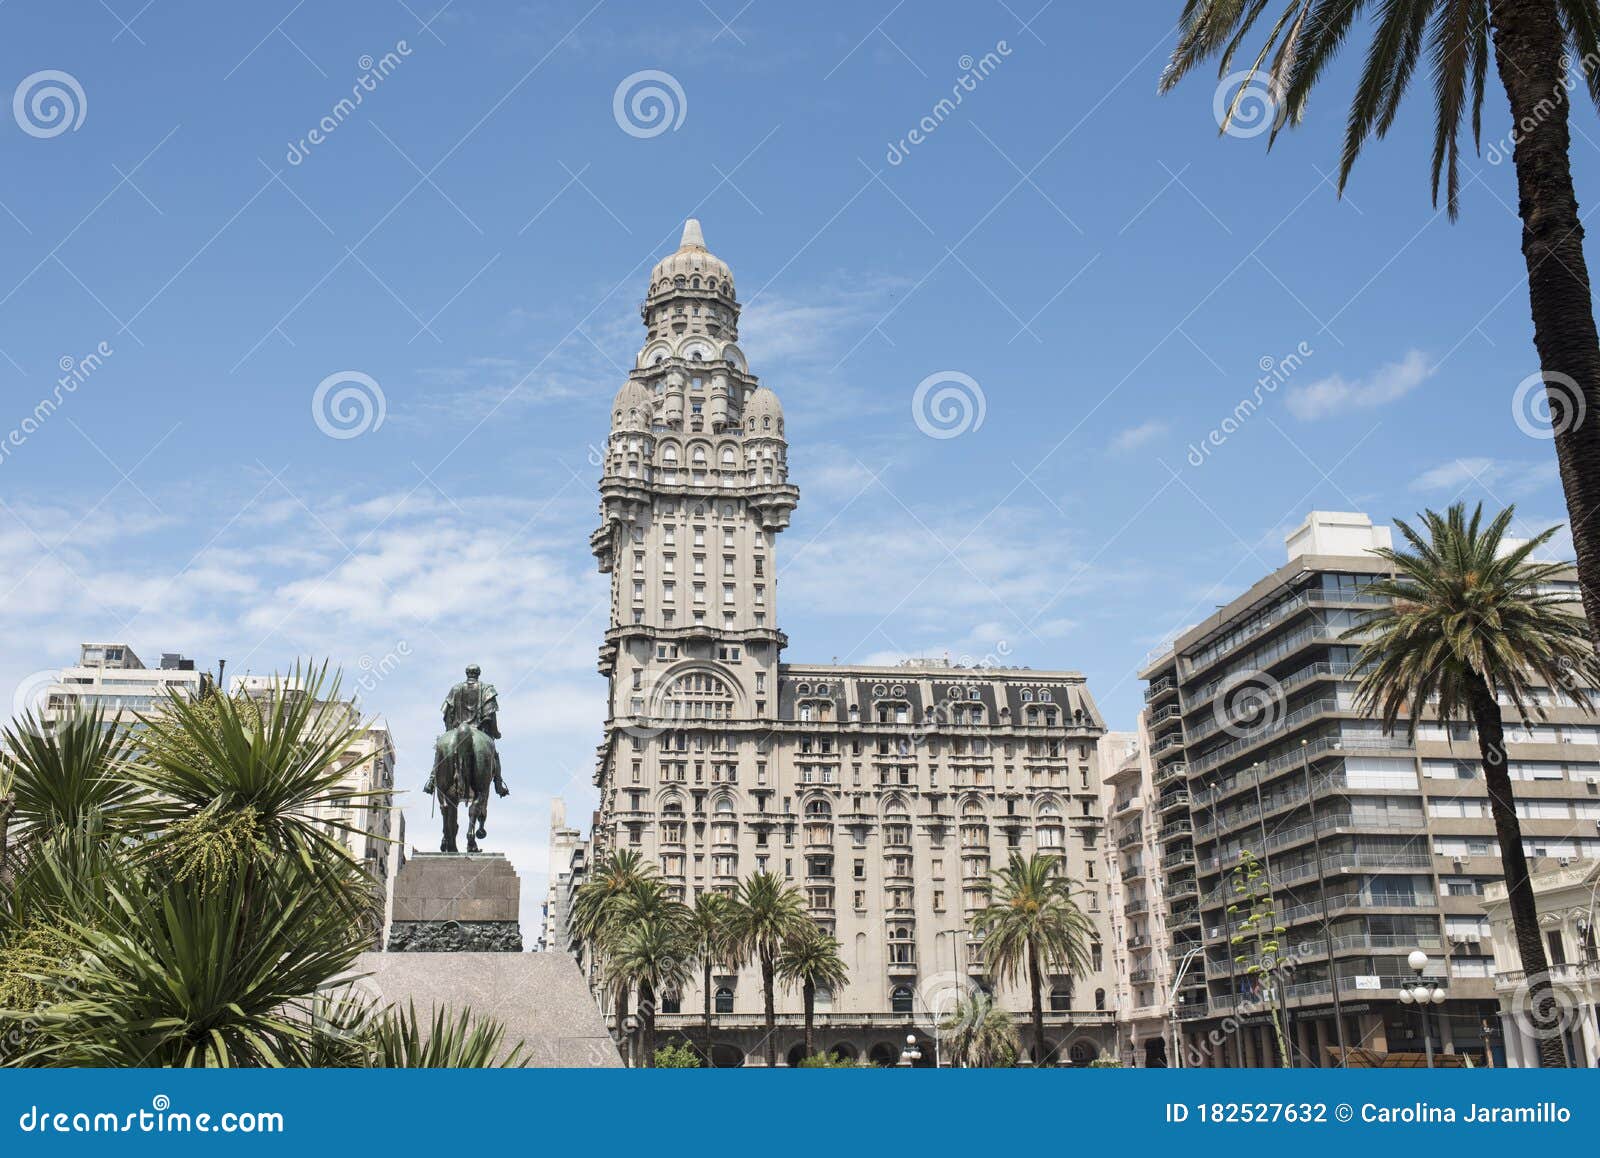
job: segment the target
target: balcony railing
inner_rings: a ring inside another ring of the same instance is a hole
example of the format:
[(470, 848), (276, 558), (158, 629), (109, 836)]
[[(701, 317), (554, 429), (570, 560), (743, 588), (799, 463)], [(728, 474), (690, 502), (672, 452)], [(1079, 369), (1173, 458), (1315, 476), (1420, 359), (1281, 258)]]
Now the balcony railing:
[(1144, 700), (1148, 702), (1167, 691), (1176, 689), (1177, 685), (1175, 678), (1170, 675), (1165, 675), (1151, 682), (1147, 687), (1144, 693)]

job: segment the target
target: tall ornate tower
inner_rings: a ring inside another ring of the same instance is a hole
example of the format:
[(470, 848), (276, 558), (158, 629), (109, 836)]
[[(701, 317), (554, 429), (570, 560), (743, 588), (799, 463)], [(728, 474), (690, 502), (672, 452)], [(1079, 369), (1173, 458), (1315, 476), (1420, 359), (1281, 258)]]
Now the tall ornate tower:
[[(678, 249), (655, 266), (642, 310), (647, 340), (613, 405), (601, 486), (601, 525), (591, 539), (601, 570), (612, 575), (612, 610), (598, 665), (609, 681), (608, 715), (595, 778), (599, 799), (592, 832), (593, 864), (622, 849), (636, 852), (674, 896), (688, 903), (709, 890), (730, 893), (754, 873), (770, 873), (801, 894), (809, 918), (838, 938), (851, 983), (815, 996), (832, 1054), (893, 1065), (909, 1033), (934, 1034), (955, 1000), (979, 984), (991, 986), (1009, 1009), (1027, 1010), (1030, 995), (991, 979), (969, 921), (988, 902), (990, 870), (1015, 852), (1050, 851), (1080, 883), (1090, 914), (1099, 914), (1099, 787), (1093, 745), (1104, 727), (1080, 673), (997, 667), (995, 661), (910, 660), (891, 666), (779, 663), (788, 639), (778, 628), (775, 543), (799, 497), (787, 480), (785, 425), (777, 397), (751, 374), (737, 342), (739, 310), (730, 269), (706, 250), (698, 222), (689, 221)], [(716, 1019), (715, 1065), (798, 1063), (805, 1047), (794, 1024), (798, 995), (779, 993), (784, 1030), (767, 1034), (760, 972), (753, 963), (715, 962), (709, 995), (694, 981), (683, 992), (659, 994), (658, 1031), (686, 1035), (708, 996)], [(1050, 977), (1043, 1057), (1087, 1062), (1112, 1044), (1113, 1024), (1098, 937), (1088, 966)]]
[(662, 758), (663, 780), (680, 783), (697, 807), (713, 784), (736, 782), (740, 750), (755, 747), (762, 723), (775, 717), (780, 651), (787, 641), (777, 624), (775, 541), (798, 500), (798, 489), (788, 484), (784, 419), (777, 397), (752, 374), (737, 343), (739, 308), (731, 270), (706, 249), (699, 221), (688, 220), (678, 250), (655, 265), (641, 313), (647, 332), (637, 362), (615, 399), (601, 485), (601, 525), (591, 540), (601, 571), (612, 574), (611, 622), (600, 655), (600, 670), (610, 681), (609, 716), (599, 775), (602, 814), (610, 821), (595, 836), (605, 848), (638, 844), (644, 822), (642, 765), (652, 754)]

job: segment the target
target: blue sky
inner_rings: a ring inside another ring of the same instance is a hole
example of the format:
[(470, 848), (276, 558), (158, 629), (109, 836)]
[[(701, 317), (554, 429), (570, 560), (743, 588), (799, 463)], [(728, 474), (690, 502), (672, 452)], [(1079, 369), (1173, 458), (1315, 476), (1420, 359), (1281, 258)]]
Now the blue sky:
[[(693, 213), (738, 278), (750, 364), (784, 402), (801, 505), (781, 545), (780, 615), (795, 662), (949, 653), (1085, 671), (1112, 726), (1130, 726), (1141, 696), (1134, 672), (1148, 649), (1282, 561), (1282, 536), (1311, 509), (1365, 509), (1382, 521), (1459, 498), (1518, 503), (1526, 529), (1565, 517), (1550, 444), (1522, 433), (1512, 414), (1516, 385), (1534, 370), (1511, 166), (1468, 155), (1461, 222), (1452, 226), (1428, 201), (1427, 77), (1388, 138), (1369, 147), (1342, 202), (1330, 186), (1355, 57), (1332, 69), (1305, 125), (1279, 139), (1218, 136), (1210, 74), (1155, 95), (1178, 4), (995, 3), (801, 6), (770, 3), (513, 5), (374, 0), (327, 6), (13, 2), (0, 9), (0, 89), (50, 69), (70, 74), (81, 122), (56, 134), (47, 112), (0, 118), (1, 435), (56, 393), (61, 364), (110, 350), (52, 414), (0, 456), (0, 687), (64, 663), (91, 637), (263, 673), (312, 654), (368, 676), (364, 702), (395, 728), (402, 785), (419, 786), (442, 692), (473, 659), (501, 689), (509, 798), (490, 829), (539, 895), (550, 795), (586, 817), (604, 690), (594, 666), (607, 588), (587, 549), (597, 507), (591, 449), (643, 333), (637, 311), (648, 271)], [(384, 420), (354, 437), (328, 437), (312, 413), (318, 383), (351, 370), (381, 390)], [(929, 438), (912, 412), (918, 383), (946, 372), (969, 376), (984, 418), (954, 438)], [(672, 77), (672, 128), (618, 121), (613, 101), (624, 79), (649, 69)], [(1208, 454), (1193, 452), (1287, 355), (1286, 377)], [(1573, 160), (1581, 199), (1597, 188), (1594, 115), (1576, 111)], [(333, 110), (387, 52), (394, 61), (346, 116)], [(1485, 114), (1486, 140), (1503, 137), (1507, 119), (1497, 86)], [(411, 805), (412, 836), (428, 847), (437, 823)], [(934, 110), (990, 54), (953, 111)]]

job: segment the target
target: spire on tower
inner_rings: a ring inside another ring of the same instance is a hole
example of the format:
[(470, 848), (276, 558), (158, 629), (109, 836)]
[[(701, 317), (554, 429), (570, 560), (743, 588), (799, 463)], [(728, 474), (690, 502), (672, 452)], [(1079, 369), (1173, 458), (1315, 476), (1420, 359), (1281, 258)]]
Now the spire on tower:
[(680, 250), (687, 249), (694, 249), (705, 250), (706, 247), (700, 222), (696, 219), (690, 218), (686, 222), (680, 243)]

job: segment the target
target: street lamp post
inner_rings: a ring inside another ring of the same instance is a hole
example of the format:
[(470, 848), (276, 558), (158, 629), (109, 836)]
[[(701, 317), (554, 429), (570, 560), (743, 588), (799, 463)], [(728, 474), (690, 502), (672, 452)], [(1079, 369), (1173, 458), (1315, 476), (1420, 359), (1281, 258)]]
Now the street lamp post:
[(1400, 995), (1401, 1004), (1418, 1004), (1428, 1068), (1434, 1068), (1434, 1055), (1427, 1009), (1428, 1004), (1442, 1005), (1447, 995), (1444, 986), (1427, 982), (1422, 978), (1429, 962), (1426, 954), (1419, 949), (1411, 952), (1406, 960), (1417, 976), (1417, 984), (1413, 986), (1402, 985)]
[(922, 1054), (917, 1045), (917, 1039), (914, 1032), (906, 1035), (906, 1043), (899, 1060), (898, 1067), (911, 1068), (915, 1062), (921, 1060)]

